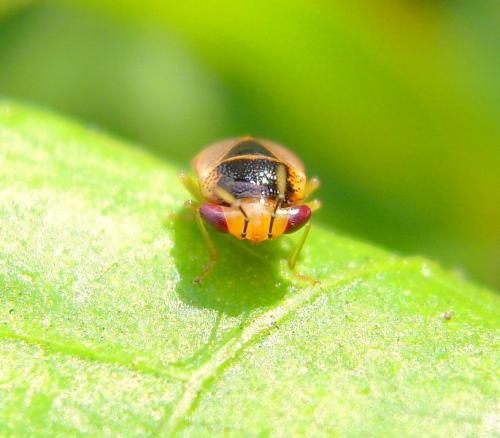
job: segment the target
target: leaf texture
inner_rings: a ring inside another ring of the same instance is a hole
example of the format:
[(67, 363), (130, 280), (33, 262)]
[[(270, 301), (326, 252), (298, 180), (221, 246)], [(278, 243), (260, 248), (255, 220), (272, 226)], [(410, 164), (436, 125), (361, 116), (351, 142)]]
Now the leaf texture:
[(298, 271), (319, 280), (315, 286), (290, 274), (284, 261), (298, 235), (255, 247), (224, 236), (214, 236), (220, 253), (217, 268), (201, 287), (192, 282), (209, 257), (206, 248), (182, 203), (189, 198), (176, 179), (178, 169), (112, 137), (38, 110), (3, 101), (0, 105), (0, 353), (0, 423), (2, 431), (12, 435), (185, 436), (227, 435), (316, 436), (346, 435), (397, 436), (485, 435), (500, 433), (498, 418), (498, 297), (420, 257), (402, 258), (321, 228), (313, 228)]

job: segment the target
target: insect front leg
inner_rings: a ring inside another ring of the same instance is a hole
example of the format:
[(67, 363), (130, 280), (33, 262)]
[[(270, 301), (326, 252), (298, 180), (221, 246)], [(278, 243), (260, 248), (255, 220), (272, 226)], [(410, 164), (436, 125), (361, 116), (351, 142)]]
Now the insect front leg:
[(194, 283), (201, 284), (205, 277), (211, 273), (215, 266), (217, 259), (217, 250), (215, 244), (210, 235), (207, 229), (204, 221), (200, 213), (199, 204), (192, 201), (186, 201), (185, 206), (191, 209), (195, 217), (196, 222), (204, 240), (209, 250), (210, 255), (210, 259), (200, 275), (195, 278)]
[(300, 254), (303, 247), (310, 231), (311, 227), (311, 222), (309, 222), (304, 226), (304, 230), (301, 237), (294, 248), (290, 257), (288, 261), (288, 265), (291, 270), (293, 271), (296, 265), (297, 259)]
[(312, 277), (295, 272), (294, 269), (298, 258), (304, 245), (310, 231), (312, 224), (310, 221), (304, 227), (303, 233), (300, 239), (293, 250), (288, 262), (289, 267), (295, 277), (302, 281), (307, 281), (313, 286), (314, 286), (322, 282)]
[[(303, 233), (301, 237), (293, 250), (288, 262), (288, 264), (291, 270), (295, 269), (296, 262), (299, 255), (309, 234), (312, 224), (310, 221), (305, 224)], [(321, 202), (317, 199), (304, 204), (313, 212), (318, 210), (321, 206)]]
[(207, 275), (214, 269), (217, 257), (217, 251), (214, 243), (210, 236), (203, 220), (200, 214), (199, 208), (203, 198), (202, 197), (198, 184), (190, 177), (183, 172), (182, 172), (177, 176), (187, 190), (197, 201), (190, 200), (185, 202), (185, 206), (191, 210), (194, 216), (199, 229), (205, 242), (209, 248), (210, 256), (210, 260), (200, 275), (193, 281), (199, 285)]

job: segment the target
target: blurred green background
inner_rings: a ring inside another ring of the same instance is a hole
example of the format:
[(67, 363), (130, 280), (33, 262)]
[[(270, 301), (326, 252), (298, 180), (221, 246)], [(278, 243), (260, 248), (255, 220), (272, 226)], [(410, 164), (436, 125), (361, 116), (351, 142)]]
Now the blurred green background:
[(500, 75), (499, 40), (500, 4), (497, 0), (477, 1), (428, 0), (368, 1), (329, 0), (174, 2), (127, 0), (119, 2), (108, 0), (44, 2), (0, 0), (0, 95), (51, 108), (134, 141), (185, 169), (192, 155), (203, 146), (222, 137), (251, 133), (284, 143), (301, 155), (311, 174), (321, 177), (323, 185), (319, 195), (325, 204), (317, 219), (331, 228), (403, 253), (428, 255), (478, 281), (499, 288), (500, 282)]

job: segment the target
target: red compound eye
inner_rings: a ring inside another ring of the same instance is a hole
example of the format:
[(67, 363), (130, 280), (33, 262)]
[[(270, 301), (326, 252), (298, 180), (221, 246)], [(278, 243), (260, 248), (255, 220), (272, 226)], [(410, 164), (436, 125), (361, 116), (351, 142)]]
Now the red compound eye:
[(286, 228), (284, 233), (290, 233), (295, 231), (299, 229), (303, 226), (309, 221), (311, 214), (311, 210), (308, 206), (304, 205), (297, 206), (288, 208), (288, 220)]
[(215, 204), (202, 204), (199, 209), (201, 215), (204, 220), (212, 225), (216, 229), (221, 232), (228, 233), (228, 226), (224, 210), (222, 206)]

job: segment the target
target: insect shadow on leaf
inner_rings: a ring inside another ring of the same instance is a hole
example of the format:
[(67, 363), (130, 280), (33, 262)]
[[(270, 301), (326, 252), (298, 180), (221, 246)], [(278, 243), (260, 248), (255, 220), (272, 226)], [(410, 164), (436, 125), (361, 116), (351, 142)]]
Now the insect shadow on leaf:
[(287, 291), (290, 284), (280, 273), (280, 262), (287, 258), (288, 252), (283, 250), (281, 242), (267, 242), (255, 247), (246, 242), (236, 240), (230, 236), (210, 231), (220, 257), (213, 273), (200, 284), (194, 282), (202, 267), (206, 264), (210, 256), (207, 246), (200, 235), (199, 231), (190, 211), (183, 209), (173, 218), (174, 232), (174, 245), (172, 253), (180, 278), (177, 287), (177, 293), (182, 301), (195, 307), (212, 309), (233, 316), (237, 316), (258, 308), (270, 306), (282, 299)]

